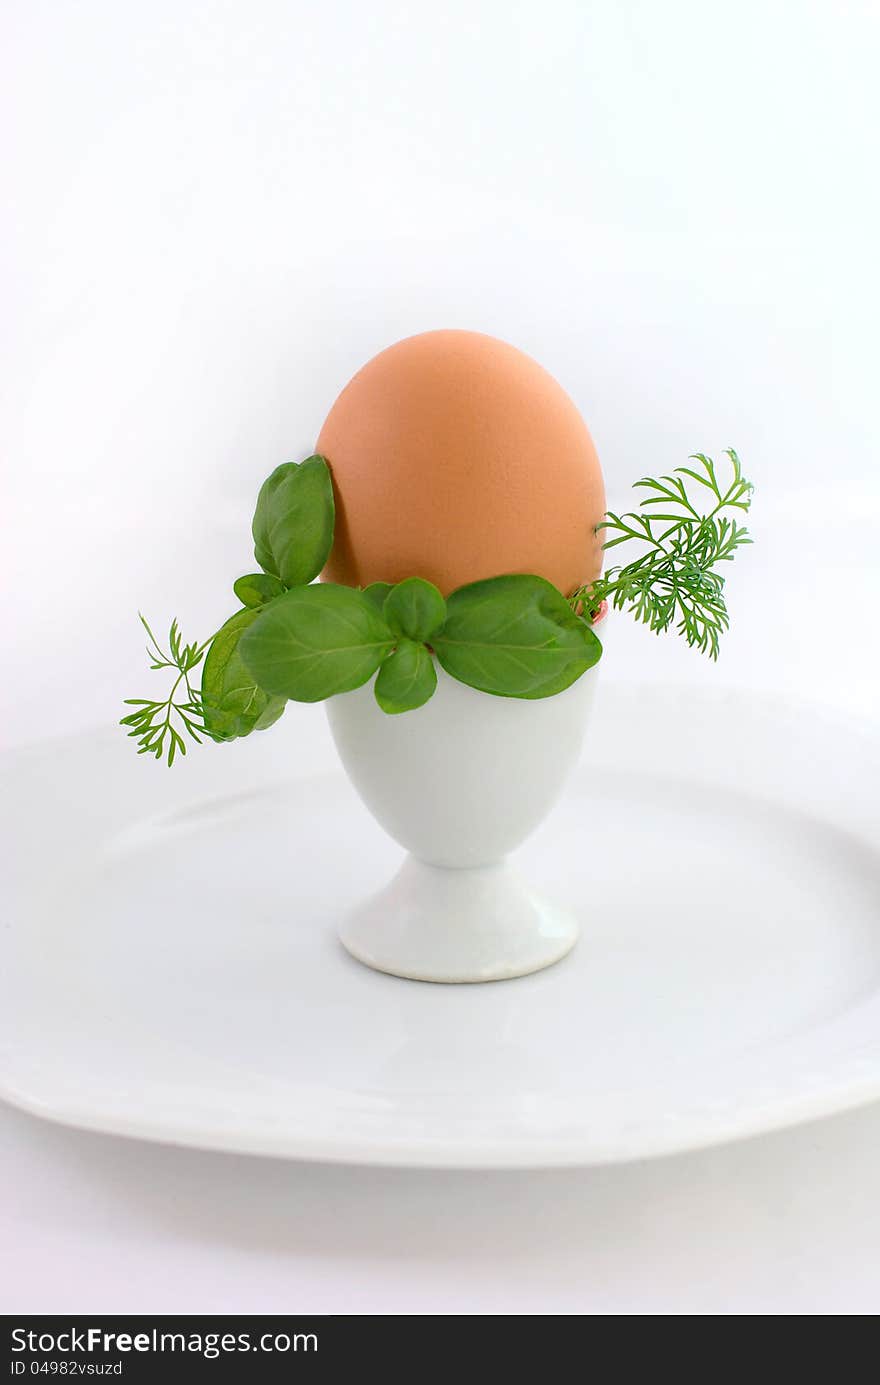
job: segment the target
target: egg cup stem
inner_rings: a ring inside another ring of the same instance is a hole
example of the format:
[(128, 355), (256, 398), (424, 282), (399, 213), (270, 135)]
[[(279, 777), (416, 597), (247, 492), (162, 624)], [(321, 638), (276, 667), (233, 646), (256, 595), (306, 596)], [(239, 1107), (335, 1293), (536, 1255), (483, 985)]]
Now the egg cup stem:
[(577, 941), (578, 927), (574, 917), (541, 898), (508, 863), (461, 869), (432, 866), (408, 854), (394, 879), (346, 919), (340, 930), (341, 942), (353, 957), (373, 969), (409, 979), (445, 983), (473, 983), (514, 978), (548, 967), (566, 955)]
[(571, 915), (542, 899), (506, 862), (507, 855), (529, 836), (552, 809), (578, 758), (596, 684), (597, 665), (561, 694), (533, 701), (489, 696), (460, 683), (439, 669), (437, 691), (423, 707), (392, 717), (379, 710), (370, 686), (329, 699), (326, 706), (332, 733), (348, 777), (377, 822), (409, 852), (394, 879), (343, 922), (340, 937), (351, 954), (370, 967), (404, 977), (443, 982), (474, 982), (519, 976), (549, 966), (565, 955), (576, 942), (577, 926)]

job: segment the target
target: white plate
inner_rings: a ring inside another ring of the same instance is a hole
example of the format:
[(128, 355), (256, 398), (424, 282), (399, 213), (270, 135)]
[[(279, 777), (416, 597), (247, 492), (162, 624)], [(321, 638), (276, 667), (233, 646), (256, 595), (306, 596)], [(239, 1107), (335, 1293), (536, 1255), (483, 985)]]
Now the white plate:
[(444, 987), (401, 981), (359, 967), (336, 941), (339, 913), (391, 875), (402, 853), (377, 829), (339, 773), (313, 774), (330, 756), (321, 709), (296, 709), (267, 735), (230, 747), (197, 749), (171, 773), (136, 756), (121, 734), (59, 741), (5, 757), (7, 879), (12, 897), (0, 938), (0, 1093), (31, 1112), (81, 1126), (177, 1143), (267, 1154), (387, 1164), (510, 1167), (617, 1161), (719, 1142), (843, 1109), (880, 1095), (880, 747), (872, 736), (810, 710), (723, 692), (711, 696), (602, 686), (586, 759), (561, 805), (518, 858), (535, 885), (578, 910), (584, 936), (568, 959), (538, 976), (482, 986)]

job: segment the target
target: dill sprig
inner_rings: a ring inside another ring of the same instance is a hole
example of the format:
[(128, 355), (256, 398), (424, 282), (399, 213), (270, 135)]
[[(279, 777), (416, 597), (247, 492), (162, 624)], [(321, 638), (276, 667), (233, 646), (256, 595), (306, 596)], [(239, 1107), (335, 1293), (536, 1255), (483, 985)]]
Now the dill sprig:
[[(604, 545), (606, 551), (629, 541), (640, 541), (645, 551), (629, 565), (612, 567), (596, 581), (578, 590), (571, 599), (573, 607), (594, 617), (605, 600), (618, 609), (625, 607), (657, 634), (674, 625), (691, 646), (717, 660), (720, 638), (729, 624), (724, 592), (725, 579), (717, 569), (720, 563), (731, 561), (740, 547), (752, 542), (745, 527), (725, 511), (748, 512), (753, 487), (743, 476), (739, 458), (733, 449), (727, 450), (733, 477), (722, 486), (711, 458), (699, 453), (690, 458), (698, 467), (677, 467), (672, 475), (638, 480), (634, 486), (650, 492), (639, 504), (650, 513), (631, 512), (620, 515), (610, 512), (597, 528), (615, 534)], [(683, 476), (710, 492), (710, 508), (705, 513), (694, 503)]]
[[(129, 728), (128, 735), (137, 739), (140, 754), (153, 753), (158, 760), (167, 754), (167, 766), (173, 765), (177, 753), (186, 755), (186, 745), (181, 730), (199, 744), (203, 735), (211, 739), (215, 739), (205, 727), (201, 691), (191, 685), (190, 675), (200, 664), (213, 637), (199, 645), (195, 643), (184, 644), (176, 618), (171, 623), (168, 639), (168, 652), (162, 649), (146, 619), (139, 612), (139, 617), (149, 637), (147, 652), (152, 670), (175, 669), (177, 673), (168, 696), (162, 701), (134, 698), (125, 700), (125, 704), (136, 709), (122, 718), (120, 724)], [(179, 700), (174, 699), (183, 685)]]

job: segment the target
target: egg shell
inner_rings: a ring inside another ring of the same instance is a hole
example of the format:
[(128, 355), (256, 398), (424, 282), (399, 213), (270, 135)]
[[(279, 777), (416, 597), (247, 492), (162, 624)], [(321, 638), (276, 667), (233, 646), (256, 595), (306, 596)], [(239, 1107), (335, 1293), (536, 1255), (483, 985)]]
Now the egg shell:
[(594, 530), (606, 511), (603, 479), (595, 447), (578, 409), (556, 380), (534, 360), (511, 345), (481, 333), (443, 329), (410, 337), (379, 353), (356, 374), (336, 400), (321, 429), (316, 450), (329, 461), (336, 491), (337, 515), (334, 544), (322, 577), (354, 587), (419, 575), (435, 583), (445, 595), (467, 582), (508, 573), (538, 573), (568, 594), (601, 572), (601, 540)]

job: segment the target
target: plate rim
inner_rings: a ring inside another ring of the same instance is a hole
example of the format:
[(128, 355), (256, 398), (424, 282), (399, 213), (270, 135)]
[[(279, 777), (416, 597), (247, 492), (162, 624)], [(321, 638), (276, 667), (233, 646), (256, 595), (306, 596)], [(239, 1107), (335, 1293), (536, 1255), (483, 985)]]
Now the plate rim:
[[(26, 1088), (6, 1071), (6, 1059), (15, 1046), (3, 1043), (0, 1034), (0, 1098), (20, 1111), (71, 1128), (171, 1146), (270, 1158), (361, 1166), (478, 1170), (589, 1167), (666, 1157), (757, 1137), (853, 1110), (880, 1098), (880, 1051), (868, 1066), (846, 1071), (846, 1054), (830, 1058), (833, 1082), (825, 1082), (815, 1068), (799, 1089), (796, 1077), (767, 1093), (766, 1101), (733, 1102), (728, 1111), (713, 1106), (711, 1118), (701, 1120), (700, 1101), (694, 1100), (681, 1124), (676, 1118), (648, 1123), (651, 1133), (635, 1124), (632, 1137), (613, 1127), (605, 1144), (595, 1130), (569, 1138), (518, 1134), (513, 1142), (482, 1137), (471, 1146), (454, 1134), (447, 1146), (433, 1137), (422, 1139), (408, 1135), (297, 1131), (239, 1130), (170, 1126), (167, 1120), (132, 1117), (43, 1096), (35, 1087)], [(761, 704), (765, 712), (791, 715), (793, 707), (869, 743), (873, 753), (880, 751), (880, 726), (837, 707), (739, 687), (698, 689), (691, 685), (612, 684), (631, 696), (656, 695), (715, 701), (719, 696)], [(59, 737), (0, 752), (0, 763), (14, 756), (20, 764), (39, 759), (45, 748), (58, 746)], [(95, 731), (84, 731), (60, 739), (72, 746), (95, 738)], [(290, 768), (286, 778), (298, 779), (316, 773), (306, 765), (300, 773)]]

